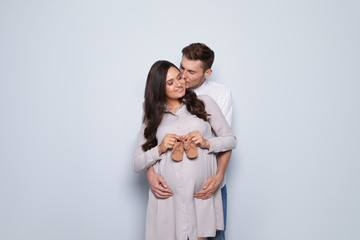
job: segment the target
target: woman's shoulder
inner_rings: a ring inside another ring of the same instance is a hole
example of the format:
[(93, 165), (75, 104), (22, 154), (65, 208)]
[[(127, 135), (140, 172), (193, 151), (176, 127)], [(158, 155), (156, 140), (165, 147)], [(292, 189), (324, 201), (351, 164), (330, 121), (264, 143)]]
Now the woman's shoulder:
[(197, 96), (197, 97), (205, 102), (211, 102), (209, 103), (214, 102), (216, 101), (210, 96), (211, 95), (202, 94), (200, 95)]
[(208, 95), (202, 94), (203, 95), (198, 95), (198, 98), (204, 102), (205, 106), (206, 109), (209, 110), (209, 108), (214, 108), (214, 107), (218, 108), (218, 106), (216, 102), (212, 97)]

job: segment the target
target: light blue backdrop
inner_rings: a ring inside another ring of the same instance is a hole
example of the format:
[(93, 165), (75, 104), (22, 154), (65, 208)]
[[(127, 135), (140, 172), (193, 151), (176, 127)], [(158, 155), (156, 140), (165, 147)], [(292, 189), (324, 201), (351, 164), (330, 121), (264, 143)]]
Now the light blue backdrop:
[(141, 123), (144, 86), (147, 73), (152, 63), (159, 59), (167, 59), (179, 65), (182, 48), (192, 42), (204, 42), (217, 52), (212, 79), (227, 85), (232, 89), (234, 103), (234, 130), (239, 142), (228, 168), (228, 240), (255, 240), (360, 240), (360, 175), (360, 110), (359, 106), (360, 6), (358, 1), (313, 0), (297, 1), (217, 1), (213, 0), (177, 1), (20, 1), (0, 0), (0, 240), (57, 240), (80, 239), (88, 240), (143, 239), (148, 186), (144, 174), (134, 174), (131, 165), (132, 156)]

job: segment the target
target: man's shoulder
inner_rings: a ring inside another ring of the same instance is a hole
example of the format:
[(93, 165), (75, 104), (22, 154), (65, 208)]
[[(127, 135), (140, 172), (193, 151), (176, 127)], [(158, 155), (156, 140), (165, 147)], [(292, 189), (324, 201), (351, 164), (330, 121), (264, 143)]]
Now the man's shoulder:
[(222, 89), (226, 89), (230, 90), (227, 86), (221, 83), (213, 81), (207, 81), (206, 85), (210, 88)]
[(206, 80), (206, 82), (201, 86), (197, 89), (195, 89), (195, 92), (199, 94), (211, 95), (213, 94), (217, 95), (221, 93), (230, 94), (230, 88), (229, 88), (225, 85), (217, 82)]
[(210, 95), (213, 99), (217, 100), (221, 98), (225, 98), (232, 95), (231, 94), (230, 87), (229, 89), (226, 85), (216, 82), (212, 81), (208, 81), (204, 87), (205, 88), (201, 89), (200, 94)]

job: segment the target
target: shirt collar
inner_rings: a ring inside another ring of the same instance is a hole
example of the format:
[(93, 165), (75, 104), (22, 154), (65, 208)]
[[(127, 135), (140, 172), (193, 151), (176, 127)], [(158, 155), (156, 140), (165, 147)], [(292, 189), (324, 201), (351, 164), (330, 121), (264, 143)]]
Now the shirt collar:
[[(166, 104), (164, 102), (164, 108), (165, 106), (164, 111), (165, 112), (170, 113), (176, 115), (174, 113), (170, 111)], [(177, 108), (176, 114), (179, 113), (179, 112), (182, 108), (184, 104), (182, 102), (181, 104), (178, 109)]]

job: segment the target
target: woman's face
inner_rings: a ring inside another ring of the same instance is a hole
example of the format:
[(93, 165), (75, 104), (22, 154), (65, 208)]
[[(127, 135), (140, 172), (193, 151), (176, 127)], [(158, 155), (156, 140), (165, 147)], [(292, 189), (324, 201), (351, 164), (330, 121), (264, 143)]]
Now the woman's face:
[(166, 90), (165, 88), (166, 94), (166, 98), (169, 100), (179, 99), (185, 95), (186, 88), (185, 87), (185, 81), (182, 77), (179, 70), (178, 69), (174, 67), (170, 67), (167, 73), (166, 80)]

